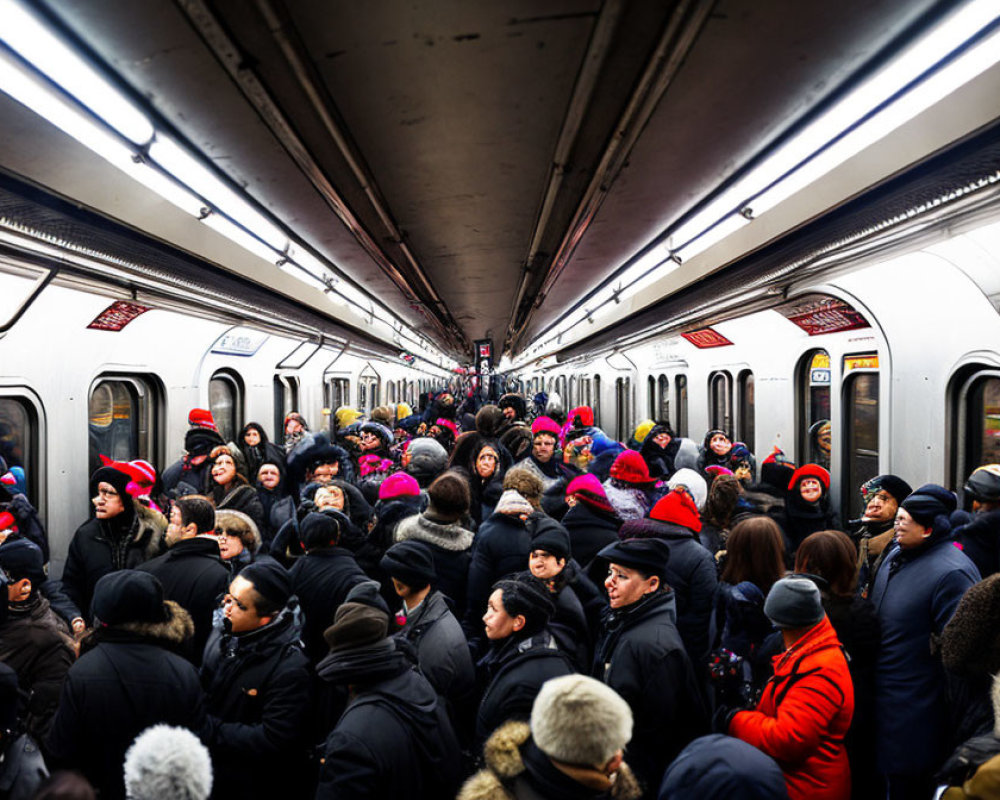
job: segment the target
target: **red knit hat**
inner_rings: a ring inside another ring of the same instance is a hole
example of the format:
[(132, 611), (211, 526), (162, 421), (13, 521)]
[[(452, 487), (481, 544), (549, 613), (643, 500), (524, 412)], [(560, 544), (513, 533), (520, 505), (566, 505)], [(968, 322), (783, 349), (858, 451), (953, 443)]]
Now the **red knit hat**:
[(702, 525), (698, 509), (690, 495), (683, 487), (678, 486), (656, 503), (650, 512), (649, 516), (658, 521), (677, 524), (696, 532), (701, 531)]
[(567, 416), (568, 423), (572, 425), (578, 416), (582, 426), (591, 428), (594, 424), (594, 413), (592, 408), (588, 406), (580, 406), (571, 410)]
[(610, 513), (614, 513), (614, 509), (607, 498), (606, 493), (598, 478), (594, 474), (586, 473), (575, 478), (567, 485), (566, 496), (575, 495), (577, 499), (596, 509)]
[(532, 424), (531, 431), (533, 437), (543, 433), (549, 434), (558, 439), (561, 433), (561, 428), (557, 422), (551, 418), (546, 416), (542, 416), (536, 418)]
[(657, 480), (650, 477), (647, 464), (640, 454), (633, 450), (624, 450), (615, 460), (610, 470), (610, 476), (626, 483), (637, 484), (654, 484)]
[(830, 474), (826, 469), (816, 464), (810, 463), (804, 465), (796, 470), (793, 474), (788, 485), (788, 491), (793, 490), (800, 481), (805, 478), (814, 478), (819, 480), (823, 486), (825, 490), (829, 490), (830, 484)]
[(203, 428), (218, 432), (218, 430), (211, 411), (207, 409), (195, 408), (189, 412), (188, 423), (190, 426)]

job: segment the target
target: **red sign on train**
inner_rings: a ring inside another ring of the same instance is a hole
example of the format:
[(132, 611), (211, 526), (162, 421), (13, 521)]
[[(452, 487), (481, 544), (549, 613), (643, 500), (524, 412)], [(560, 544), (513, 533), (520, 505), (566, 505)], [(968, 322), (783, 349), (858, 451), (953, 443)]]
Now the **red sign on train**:
[(118, 332), (136, 318), (151, 308), (124, 301), (115, 301), (98, 315), (86, 328), (91, 329)]
[(698, 348), (702, 349), (726, 346), (734, 344), (729, 340), (711, 328), (702, 329), (681, 334), (681, 336)]
[(863, 315), (843, 300), (825, 295), (813, 295), (808, 299), (777, 308), (787, 319), (802, 329), (811, 336), (871, 327)]

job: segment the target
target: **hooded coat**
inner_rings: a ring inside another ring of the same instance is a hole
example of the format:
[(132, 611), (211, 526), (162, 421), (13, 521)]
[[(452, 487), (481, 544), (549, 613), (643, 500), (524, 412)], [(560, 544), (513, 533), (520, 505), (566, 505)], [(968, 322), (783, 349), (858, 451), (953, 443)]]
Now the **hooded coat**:
[(532, 741), (530, 726), (523, 721), (511, 721), (496, 729), (484, 745), (484, 768), (465, 783), (456, 800), (638, 800), (642, 794), (634, 775), (626, 763), (620, 767), (613, 781), (594, 770), (575, 769), (574, 774), (579, 780), (556, 768)]
[[(285, 451), (276, 444), (270, 441), (265, 430), (258, 423), (250, 422), (245, 425), (238, 435), (236, 445), (243, 455), (247, 468), (246, 477), (251, 481), (255, 480), (260, 465), (266, 461), (281, 465), (285, 464)], [(256, 429), (260, 436), (259, 444), (252, 446), (245, 443), (245, 436), (249, 429)]]
[(286, 473), (283, 459), (279, 462), (267, 462), (274, 463), (278, 467), (280, 475), (279, 484), (273, 489), (267, 489), (258, 482), (256, 484), (256, 489), (263, 513), (264, 525), (259, 527), (263, 542), (262, 549), (266, 552), (271, 542), (286, 519), (280, 510), (282, 501), (289, 497), (286, 485)]
[(468, 579), (473, 533), (456, 522), (438, 522), (431, 515), (429, 510), (403, 520), (397, 526), (394, 538), (396, 542), (411, 540), (424, 542), (431, 548), (436, 578), (433, 586), (452, 601), (457, 617), (464, 615), (467, 604)]
[(160, 554), (167, 521), (163, 515), (132, 500), (134, 510), (131, 519), (122, 519), (128, 529), (123, 529), (117, 517), (110, 520), (100, 520), (95, 517), (82, 524), (74, 534), (69, 547), (62, 578), (63, 589), (89, 623), (90, 607), (95, 585), (100, 578), (115, 570), (134, 567)]
[(139, 733), (157, 723), (185, 727), (202, 736), (206, 728), (205, 700), (196, 670), (189, 661), (175, 653), (194, 632), (190, 616), (178, 604), (168, 601), (171, 617), (163, 623), (133, 623), (97, 630), (81, 644), (82, 655), (70, 669), (63, 686), (60, 702), (47, 743), (51, 766), (80, 770), (105, 799), (123, 800), (125, 796), (122, 765), (128, 748)]
[(854, 708), (853, 685), (844, 654), (829, 619), (825, 615), (821, 622), (814, 626), (788, 649), (774, 658), (774, 677), (768, 683), (755, 710), (737, 712), (729, 726), (730, 734), (753, 745), (776, 760), (784, 773), (790, 800), (849, 800), (851, 793), (850, 772), (844, 738), (850, 726)]
[(954, 538), (961, 543), (965, 553), (976, 565), (982, 577), (986, 578), (1000, 570), (1000, 509), (981, 511), (974, 514), (969, 522), (955, 529)]
[(592, 674), (616, 691), (631, 707), (633, 715), (633, 736), (625, 751), (626, 758), (649, 793), (655, 791), (668, 764), (694, 738), (708, 732), (708, 719), (700, 688), (676, 626), (676, 605), (673, 590), (666, 589), (651, 594), (626, 607), (610, 610), (605, 618), (596, 651)]
[(940, 635), (955, 611), (962, 596), (980, 577), (975, 565), (944, 535), (926, 545), (908, 553), (894, 544), (876, 575), (871, 597), (882, 626), (882, 644), (876, 668), (876, 735), (879, 771), (885, 774), (925, 773), (936, 769), (947, 755), (948, 745), (944, 670), (938, 657), (931, 652), (931, 635)]
[(301, 628), (297, 606), (294, 600), (269, 623), (260, 629), (236, 635), (224, 632), (222, 613), (218, 614), (204, 652), (200, 678), (207, 694), (208, 732), (206, 739), (212, 758), (214, 777), (213, 798), (241, 800), (254, 796), (274, 797), (299, 795), (308, 784), (305, 732), (310, 712), (310, 667), (299, 640)]

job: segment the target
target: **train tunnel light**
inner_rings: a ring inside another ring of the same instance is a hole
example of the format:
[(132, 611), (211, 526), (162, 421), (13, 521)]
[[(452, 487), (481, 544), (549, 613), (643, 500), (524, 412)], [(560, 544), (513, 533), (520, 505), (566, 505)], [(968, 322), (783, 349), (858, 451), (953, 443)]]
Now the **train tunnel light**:
[(116, 87), (103, 76), (60, 37), (47, 28), (45, 22), (18, 0), (0, 0), (0, 39), (23, 58), (125, 137), (138, 145), (144, 144), (152, 138), (154, 131), (151, 121)]

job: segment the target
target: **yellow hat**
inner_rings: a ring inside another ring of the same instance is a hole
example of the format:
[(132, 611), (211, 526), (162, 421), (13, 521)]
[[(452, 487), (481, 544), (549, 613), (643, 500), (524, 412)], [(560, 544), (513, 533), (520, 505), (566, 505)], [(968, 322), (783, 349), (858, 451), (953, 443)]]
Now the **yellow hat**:
[(638, 424), (634, 432), (634, 437), (637, 442), (643, 442), (655, 424), (654, 421), (650, 419), (646, 419)]
[(401, 420), (412, 415), (413, 413), (411, 406), (404, 402), (397, 403), (397, 420)]
[(360, 411), (348, 406), (341, 406), (335, 411), (335, 416), (338, 428), (346, 428), (363, 415)]

